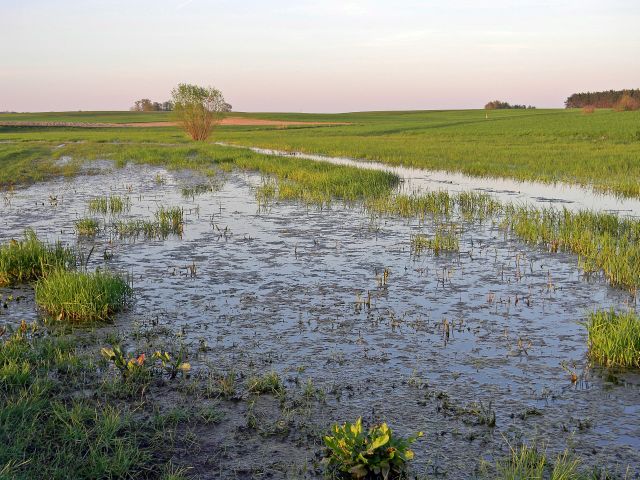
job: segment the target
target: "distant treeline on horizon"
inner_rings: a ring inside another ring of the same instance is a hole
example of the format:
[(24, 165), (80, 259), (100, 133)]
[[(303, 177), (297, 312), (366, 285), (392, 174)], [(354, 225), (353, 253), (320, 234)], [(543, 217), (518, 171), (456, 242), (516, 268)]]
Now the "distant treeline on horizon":
[(613, 90), (597, 92), (591, 92), (575, 93), (568, 97), (565, 103), (565, 108), (581, 108), (585, 107), (606, 108), (614, 108), (619, 101), (626, 95), (640, 102), (640, 89), (632, 89), (630, 90)]

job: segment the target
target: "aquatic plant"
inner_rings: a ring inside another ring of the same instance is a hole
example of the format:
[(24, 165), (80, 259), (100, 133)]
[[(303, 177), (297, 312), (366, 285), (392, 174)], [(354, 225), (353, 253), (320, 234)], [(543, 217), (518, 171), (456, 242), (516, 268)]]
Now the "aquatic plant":
[(7, 243), (0, 246), (0, 287), (27, 282), (39, 279), (53, 270), (69, 268), (76, 265), (76, 255), (71, 248), (64, 247), (58, 242), (52, 245), (39, 240), (34, 230), (29, 229), (24, 232), (24, 240), (11, 240)]
[(410, 240), (411, 246), (411, 252), (415, 255), (419, 256), (424, 250), (431, 250), (436, 255), (448, 252), (459, 252), (459, 239), (457, 235), (456, 225), (437, 225), (434, 237), (428, 237), (422, 234), (413, 235)]
[(122, 213), (129, 210), (131, 203), (129, 197), (111, 196), (100, 196), (89, 200), (88, 205), (89, 211), (93, 213), (100, 213), (105, 215), (109, 213), (113, 215)]
[(138, 376), (146, 370), (146, 356), (144, 353), (137, 356), (129, 357), (123, 352), (120, 346), (116, 345), (111, 348), (105, 347), (101, 349), (101, 355), (115, 366), (125, 380), (134, 376)]
[(36, 304), (49, 314), (60, 320), (65, 320), (76, 322), (106, 321), (115, 313), (122, 309), (131, 293), (131, 288), (125, 279), (113, 273), (98, 271), (94, 273), (63, 271), (59, 269), (51, 272), (35, 284), (35, 296)]
[(640, 317), (632, 311), (618, 313), (613, 310), (604, 311), (599, 310), (590, 314), (586, 324), (588, 332), (589, 356), (597, 362), (608, 367), (625, 367), (640, 368)]
[(423, 435), (421, 431), (406, 439), (394, 435), (386, 423), (372, 426), (368, 431), (364, 431), (362, 425), (362, 419), (358, 418), (354, 424), (347, 422), (342, 425), (335, 424), (331, 430), (332, 434), (324, 437), (324, 442), (328, 451), (324, 461), (329, 472), (341, 474), (343, 476), (357, 479), (372, 478), (390, 479), (397, 478), (405, 472), (407, 462), (413, 459), (414, 454), (410, 447), (415, 440)]
[(511, 447), (511, 453), (510, 458), (496, 462), (496, 480), (543, 480), (547, 479), (552, 480), (586, 480), (592, 478), (600, 478), (597, 476), (591, 475), (578, 471), (579, 460), (572, 457), (566, 449), (562, 454), (556, 456), (555, 462), (550, 463), (544, 450), (540, 451), (535, 447), (528, 446), (523, 444), (518, 448)]
[(154, 220), (143, 220), (139, 219), (113, 222), (113, 226), (120, 237), (136, 237), (142, 235), (147, 238), (159, 238), (163, 239), (171, 235), (182, 235), (184, 227), (183, 210), (179, 207), (173, 207), (169, 208), (161, 207), (154, 213)]
[(186, 357), (184, 350), (180, 349), (179, 354), (172, 356), (167, 352), (155, 351), (152, 358), (160, 360), (162, 367), (169, 375), (171, 379), (175, 378), (180, 371), (183, 375), (190, 371), (191, 366), (188, 362), (184, 361)]
[(99, 223), (96, 219), (90, 218), (84, 218), (75, 222), (75, 228), (78, 234), (79, 235), (92, 236), (96, 234), (99, 228)]
[(270, 394), (278, 396), (284, 394), (285, 388), (279, 375), (275, 372), (270, 372), (261, 376), (255, 376), (250, 378), (247, 382), (247, 387), (250, 392), (256, 394)]

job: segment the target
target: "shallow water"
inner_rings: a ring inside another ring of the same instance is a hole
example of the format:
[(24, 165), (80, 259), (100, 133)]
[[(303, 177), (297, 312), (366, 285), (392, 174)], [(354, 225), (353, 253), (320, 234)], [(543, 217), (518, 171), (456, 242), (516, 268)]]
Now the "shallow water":
[(289, 152), (263, 148), (238, 146), (219, 142), (220, 145), (249, 149), (257, 153), (276, 156), (285, 156), (329, 163), (390, 172), (399, 176), (403, 182), (400, 189), (409, 193), (433, 190), (446, 190), (451, 192), (474, 191), (489, 193), (497, 199), (504, 202), (525, 203), (537, 206), (551, 206), (573, 210), (590, 210), (600, 212), (613, 212), (628, 216), (640, 217), (640, 199), (623, 197), (610, 194), (596, 192), (589, 188), (559, 182), (554, 184), (538, 182), (520, 181), (506, 178), (476, 177), (454, 172), (437, 171), (389, 165), (383, 163), (297, 152)]
[[(95, 245), (89, 267), (103, 266), (131, 273), (136, 294), (131, 309), (117, 317), (115, 327), (129, 333), (144, 324), (168, 327), (192, 351), (194, 370), (204, 363), (249, 374), (276, 370), (286, 379), (310, 380), (327, 392), (327, 403), (317, 407), (309, 420), (320, 433), (333, 422), (351, 420), (362, 414), (368, 421), (384, 419), (404, 435), (423, 429), (426, 437), (416, 444), (416, 470), (421, 473), (448, 472), (449, 478), (467, 478), (481, 457), (491, 461), (508, 453), (505, 439), (545, 440), (551, 453), (571, 445), (588, 465), (640, 468), (640, 376), (633, 374), (615, 374), (589, 369), (586, 359), (586, 330), (580, 323), (594, 308), (627, 308), (629, 296), (599, 280), (583, 278), (572, 255), (542, 253), (507, 237), (493, 224), (465, 224), (458, 255), (410, 255), (410, 234), (420, 232), (432, 235), (435, 225), (391, 218), (375, 219), (359, 209), (336, 204), (322, 210), (293, 203), (276, 203), (265, 208), (256, 202), (253, 189), (262, 182), (259, 175), (230, 173), (221, 189), (189, 198), (182, 197), (180, 187), (205, 181), (192, 173), (136, 166), (112, 170), (102, 161), (102, 173), (33, 185), (10, 195), (0, 207), (0, 242), (20, 236), (25, 227), (35, 228), (39, 235), (77, 245), (86, 253)], [(130, 196), (133, 208), (122, 217), (149, 218), (159, 205), (184, 207), (186, 222), (183, 238), (121, 240), (108, 229), (92, 240), (78, 239), (72, 228), (75, 220), (88, 215), (86, 204), (91, 197), (113, 194)], [(0, 295), (26, 295), (0, 313), (0, 324), (38, 318), (30, 289), (0, 289)], [(496, 429), (480, 424), (478, 416), (462, 409), (475, 402), (496, 413)], [(581, 376), (573, 385), (563, 363)], [(371, 308), (357, 302), (371, 293)], [(390, 271), (386, 285), (381, 281), (384, 268)], [(158, 186), (155, 175), (164, 176), (166, 183)], [(238, 438), (224, 438), (231, 449)], [(205, 343), (208, 351), (195, 353)], [(195, 264), (195, 277), (188, 269)], [(254, 453), (255, 462), (265, 461)]]

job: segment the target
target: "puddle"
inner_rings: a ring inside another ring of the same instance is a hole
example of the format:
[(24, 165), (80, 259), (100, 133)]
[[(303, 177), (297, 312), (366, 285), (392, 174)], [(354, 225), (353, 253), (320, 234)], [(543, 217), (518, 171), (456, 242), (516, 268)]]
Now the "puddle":
[[(0, 205), (0, 241), (5, 242), (30, 227), (50, 240), (61, 239), (88, 252), (95, 245), (89, 268), (101, 265), (131, 273), (136, 294), (132, 308), (117, 317), (114, 327), (125, 332), (153, 324), (168, 328), (190, 348), (193, 366), (208, 364), (219, 370), (261, 374), (274, 369), (282, 375), (288, 388), (308, 379), (326, 392), (326, 403), (317, 404), (308, 421), (319, 435), (332, 423), (362, 416), (368, 421), (385, 419), (403, 436), (423, 429), (425, 438), (416, 444), (415, 470), (421, 474), (446, 471), (451, 478), (467, 477), (481, 458), (498, 459), (508, 453), (504, 439), (545, 440), (551, 454), (572, 445), (587, 465), (640, 466), (640, 420), (637, 407), (640, 389), (638, 376), (620, 374), (615, 382), (587, 365), (585, 328), (580, 324), (589, 310), (608, 307), (625, 308), (630, 297), (600, 281), (582, 278), (574, 256), (541, 252), (509, 239), (490, 223), (465, 225), (458, 255), (410, 255), (411, 233), (433, 234), (435, 226), (397, 219), (372, 219), (362, 210), (335, 205), (321, 210), (292, 203), (278, 203), (260, 210), (253, 193), (261, 176), (232, 172), (218, 190), (184, 198), (181, 187), (204, 181), (195, 174), (144, 166), (129, 167), (37, 184), (13, 193), (9, 202)], [(132, 209), (123, 218), (151, 218), (157, 206), (183, 206), (186, 220), (184, 238), (122, 240), (104, 230), (93, 240), (78, 240), (73, 230), (74, 220), (88, 215), (86, 202), (97, 195), (129, 195)], [(0, 324), (37, 319), (31, 290), (0, 288), (0, 294), (27, 297), (0, 311)], [(237, 462), (289, 461), (290, 434), (262, 458), (242, 447), (241, 459), (225, 458), (226, 468), (235, 468)], [(461, 410), (476, 402), (496, 414), (495, 430), (479, 423), (479, 416)], [(244, 446), (241, 437), (229, 435), (224, 440), (228, 452)], [(240, 406), (230, 413), (230, 424), (244, 422)], [(311, 440), (302, 447), (311, 460), (319, 449)], [(573, 385), (563, 363), (579, 373), (581, 380)], [(356, 302), (371, 294), (371, 308)], [(380, 284), (385, 267), (389, 272), (387, 284)], [(436, 180), (424, 177), (424, 188)], [(195, 277), (188, 267), (197, 266)]]
[(401, 191), (409, 193), (433, 190), (445, 190), (453, 192), (474, 191), (489, 193), (502, 202), (523, 203), (539, 206), (566, 208), (573, 211), (586, 210), (617, 213), (627, 216), (640, 217), (640, 199), (619, 197), (614, 195), (595, 192), (591, 189), (562, 183), (550, 184), (489, 177), (476, 177), (454, 172), (438, 171), (392, 166), (383, 163), (355, 160), (350, 158), (290, 152), (254, 147), (240, 146), (218, 142), (219, 145), (248, 149), (261, 154), (292, 157), (368, 169), (386, 171), (397, 174), (403, 181)]

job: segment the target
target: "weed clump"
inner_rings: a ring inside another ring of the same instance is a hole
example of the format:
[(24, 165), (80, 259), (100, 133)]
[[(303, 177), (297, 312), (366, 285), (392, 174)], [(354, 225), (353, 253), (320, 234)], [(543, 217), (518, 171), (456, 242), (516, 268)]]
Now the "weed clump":
[(616, 313), (613, 309), (608, 311), (598, 311), (591, 313), (587, 324), (589, 347), (589, 356), (597, 362), (608, 367), (623, 367), (640, 368), (640, 319), (635, 312)]
[(248, 380), (248, 391), (255, 394), (264, 394), (281, 395), (285, 392), (285, 388), (279, 376), (276, 372), (271, 372), (261, 376), (253, 377)]
[(84, 218), (75, 222), (75, 228), (78, 234), (78, 235), (89, 236), (95, 236), (99, 229), (99, 223), (96, 219), (90, 218)]
[(108, 197), (104, 196), (89, 199), (88, 207), (90, 212), (95, 213), (100, 213), (104, 215), (108, 213), (114, 215), (122, 213), (129, 210), (131, 203), (129, 197), (111, 196)]
[(329, 472), (343, 478), (370, 479), (387, 479), (400, 478), (405, 472), (407, 462), (413, 459), (414, 453), (409, 446), (418, 438), (422, 436), (422, 432), (406, 439), (394, 435), (391, 429), (384, 423), (371, 427), (368, 431), (364, 431), (362, 425), (362, 419), (358, 418), (354, 424), (347, 422), (341, 426), (336, 424), (332, 428), (332, 435), (325, 436), (324, 440), (328, 453), (324, 461)]
[(35, 288), (35, 298), (37, 305), (49, 314), (60, 320), (64, 319), (74, 322), (106, 321), (115, 313), (124, 307), (131, 292), (131, 287), (123, 278), (115, 274), (106, 272), (99, 272), (91, 273), (66, 271), (59, 269), (54, 271), (36, 283)]
[(58, 242), (52, 245), (39, 240), (35, 232), (30, 229), (25, 231), (23, 240), (11, 240), (6, 244), (0, 246), (0, 287), (33, 281), (45, 276), (52, 270), (69, 268), (76, 265), (76, 256), (72, 249), (64, 247)]

